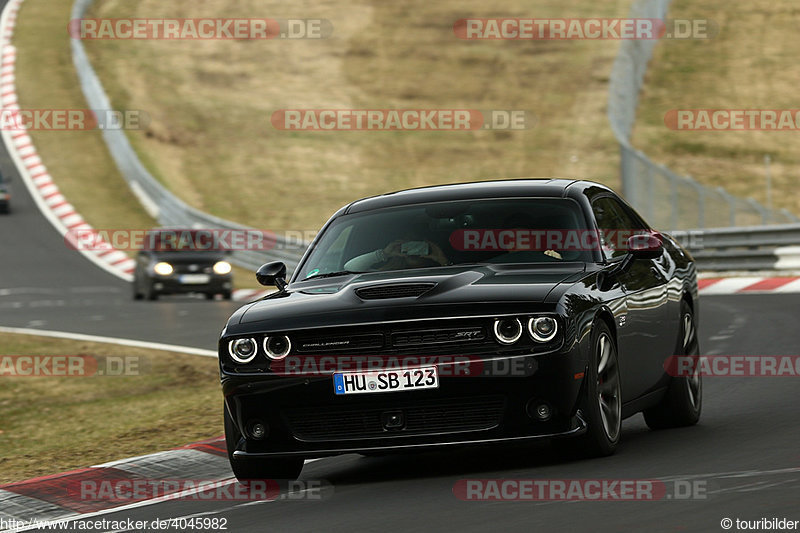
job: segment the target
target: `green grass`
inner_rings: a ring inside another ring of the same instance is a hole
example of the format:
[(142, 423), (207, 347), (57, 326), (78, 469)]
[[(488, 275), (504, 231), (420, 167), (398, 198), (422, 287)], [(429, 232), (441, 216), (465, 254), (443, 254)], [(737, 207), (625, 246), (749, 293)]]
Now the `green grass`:
[(222, 435), (222, 404), (217, 361), (213, 358), (104, 344), (0, 333), (0, 355), (47, 355), (124, 356), (137, 357), (141, 369), (138, 376), (53, 377), (22, 377), (0, 376), (0, 484), (93, 465), (127, 457), (151, 453)]

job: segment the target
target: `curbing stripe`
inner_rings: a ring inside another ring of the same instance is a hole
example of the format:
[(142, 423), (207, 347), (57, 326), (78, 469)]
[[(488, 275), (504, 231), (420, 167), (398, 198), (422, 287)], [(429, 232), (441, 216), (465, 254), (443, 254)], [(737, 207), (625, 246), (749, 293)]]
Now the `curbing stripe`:
[[(16, 131), (2, 130), (2, 139), (22, 179), (40, 211), (62, 236), (66, 236), (67, 232), (76, 229), (91, 231), (92, 228), (74, 209), (54, 182), (38, 154), (31, 138), (27, 131)], [(14, 111), (20, 110), (17, 100), (15, 81), (16, 48), (11, 44), (16, 18), (16, 14), (24, 0), (10, 0), (3, 11), (0, 21), (0, 32), (4, 37), (0, 43), (0, 100), (4, 109)], [(107, 242), (99, 240), (95, 243), (99, 249), (78, 251), (86, 258), (104, 270), (128, 282), (132, 281), (135, 262), (124, 252), (115, 249)], [(243, 302), (255, 301), (271, 291), (250, 290), (233, 290), (233, 300)]]
[(750, 294), (776, 293), (777, 294), (800, 293), (800, 277), (749, 277), (706, 278), (698, 280), (699, 295)]
[(794, 281), (796, 278), (766, 278), (756, 283), (748, 286), (742, 289), (741, 292), (764, 291), (773, 291), (786, 285)]
[[(91, 229), (81, 216), (72, 209), (60, 208), (65, 205), (66, 200), (50, 177), (37, 152), (27, 131), (10, 131), (5, 129), (1, 132), (3, 141), (26, 187), (29, 191), (40, 211), (63, 237), (68, 231), (76, 228)], [(9, 0), (4, 9), (0, 21), (0, 33), (3, 37), (0, 46), (2, 53), (2, 63), (0, 63), (0, 88), (2, 108), (12, 111), (19, 111), (15, 82), (16, 48), (11, 44), (16, 18), (16, 14), (24, 0)], [(131, 270), (128, 263), (115, 258), (116, 264), (104, 260), (92, 250), (79, 250), (82, 255), (104, 270), (126, 281), (132, 281)], [(54, 204), (60, 207), (58, 211), (53, 209)]]

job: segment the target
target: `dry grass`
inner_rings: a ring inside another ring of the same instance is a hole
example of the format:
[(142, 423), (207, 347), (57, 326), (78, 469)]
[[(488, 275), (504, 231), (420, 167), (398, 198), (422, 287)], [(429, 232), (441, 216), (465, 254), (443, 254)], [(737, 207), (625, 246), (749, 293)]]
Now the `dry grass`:
[(213, 358), (103, 344), (0, 333), (0, 355), (83, 355), (100, 357), (117, 356), (138, 357), (141, 370), (139, 376), (53, 377), (18, 377), (0, 376), (0, 484), (168, 449), (222, 434), (222, 404), (217, 361)]
[[(617, 47), (617, 42), (467, 42), (454, 38), (452, 22), (467, 16), (625, 16), (629, 0), (604, 3), (576, 0), (558, 3), (509, 1), (491, 5), (475, 0), (432, 3), (417, 0), (400, 5), (375, 0), (362, 2), (302, 1), (290, 5), (261, 0), (229, 0), (213, 2), (97, 0), (93, 17), (197, 17), (201, 16), (299, 18), (328, 18), (335, 28), (330, 39), (296, 41), (94, 41), (86, 43), (116, 106), (147, 110), (153, 120), (148, 131), (130, 133), (136, 147), (147, 156), (149, 167), (168, 187), (197, 207), (246, 224), (271, 229), (317, 229), (337, 207), (359, 197), (412, 186), (499, 177), (562, 175), (592, 177), (615, 186), (618, 154), (605, 117), (607, 78)], [(269, 120), (273, 111), (284, 108), (442, 108), (525, 109), (539, 118), (531, 130), (508, 132), (284, 132), (273, 129)]]
[[(154, 227), (154, 222), (139, 205), (138, 201), (119, 174), (106, 148), (99, 131), (32, 131), (31, 135), (42, 159), (65, 196), (94, 227), (105, 229)], [(28, 0), (22, 4), (14, 40), (18, 50), (16, 77), (19, 105), (24, 109), (83, 109), (87, 107), (72, 62), (66, 25), (72, 4), (72, 0)]]
[(701, 132), (669, 130), (664, 124), (664, 114), (671, 109), (797, 109), (797, 78), (796, 55), (798, 42), (796, 24), (800, 8), (794, 0), (760, 0), (739, 4), (718, 0), (691, 1), (674, 0), (669, 15), (674, 18), (711, 18), (720, 28), (719, 36), (708, 40), (664, 41), (659, 44), (649, 70), (640, 106), (633, 144), (659, 162), (710, 186), (724, 186), (733, 194), (753, 197), (762, 203), (766, 202), (764, 156), (772, 157), (773, 201), (775, 206), (800, 214), (800, 195), (796, 194), (797, 176), (800, 171), (800, 155), (797, 150), (798, 132)]

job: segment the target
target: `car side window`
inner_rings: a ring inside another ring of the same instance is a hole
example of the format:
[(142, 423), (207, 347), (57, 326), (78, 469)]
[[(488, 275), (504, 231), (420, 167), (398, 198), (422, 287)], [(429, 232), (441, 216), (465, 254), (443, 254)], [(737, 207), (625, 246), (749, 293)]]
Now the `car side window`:
[(623, 256), (627, 253), (626, 246), (627, 236), (638, 230), (644, 229), (639, 221), (635, 219), (621, 203), (612, 197), (605, 196), (598, 198), (592, 202), (592, 207), (600, 233), (601, 246), (606, 259)]

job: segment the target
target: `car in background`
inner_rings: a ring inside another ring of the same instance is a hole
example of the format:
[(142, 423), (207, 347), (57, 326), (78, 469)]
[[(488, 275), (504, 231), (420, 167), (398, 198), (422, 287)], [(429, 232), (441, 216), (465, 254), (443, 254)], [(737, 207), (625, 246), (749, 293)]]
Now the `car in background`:
[(0, 214), (9, 214), (11, 210), (10, 203), (11, 198), (7, 184), (9, 180), (8, 178), (4, 178), (0, 173)]
[(228, 301), (232, 298), (233, 280), (232, 267), (227, 258), (231, 253), (226, 250), (207, 249), (203, 245), (202, 230), (167, 229), (150, 230), (145, 234), (142, 247), (137, 254), (132, 286), (134, 300), (157, 300), (160, 295), (200, 293), (212, 300), (218, 294)]
[(473, 183), (421, 188), (359, 200), (337, 211), (319, 233), (288, 282), (284, 263), (266, 263), (257, 273), (258, 282), (280, 290), (237, 310), (225, 326), (218, 345), (227, 450), (234, 474), (240, 479), (293, 478), (300, 474), (305, 459), (353, 452), (368, 455), (459, 446), (549, 440), (579, 455), (608, 456), (619, 446), (622, 420), (641, 411), (651, 429), (694, 425), (700, 417), (702, 394), (699, 364), (678, 376), (667, 370), (667, 360), (675, 355), (697, 361), (698, 285), (694, 260), (674, 238), (656, 232), (626, 203), (605, 186), (585, 180), (531, 179)]

